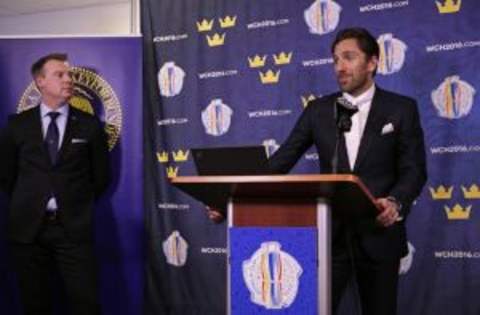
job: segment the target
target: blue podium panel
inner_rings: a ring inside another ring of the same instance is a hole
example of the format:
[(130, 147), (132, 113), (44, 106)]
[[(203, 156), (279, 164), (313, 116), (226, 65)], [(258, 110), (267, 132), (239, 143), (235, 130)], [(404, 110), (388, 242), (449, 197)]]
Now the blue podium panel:
[(317, 228), (249, 228), (229, 228), (230, 266), (230, 288), (231, 314), (235, 315), (256, 314), (317, 314), (318, 304), (318, 291), (317, 284), (318, 280), (317, 261)]

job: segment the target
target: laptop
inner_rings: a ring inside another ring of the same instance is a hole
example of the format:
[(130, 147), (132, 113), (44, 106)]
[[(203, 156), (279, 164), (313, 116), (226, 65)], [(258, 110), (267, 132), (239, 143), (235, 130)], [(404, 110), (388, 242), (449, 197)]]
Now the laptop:
[(195, 148), (191, 149), (191, 151), (198, 175), (205, 176), (226, 175), (224, 176), (243, 175), (266, 175), (271, 173), (268, 168), (268, 160), (265, 146), (259, 145), (257, 146), (225, 147)]

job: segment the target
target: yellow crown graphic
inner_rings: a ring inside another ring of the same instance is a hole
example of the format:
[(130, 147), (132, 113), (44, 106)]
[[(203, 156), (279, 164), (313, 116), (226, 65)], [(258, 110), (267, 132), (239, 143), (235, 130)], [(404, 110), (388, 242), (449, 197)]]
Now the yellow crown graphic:
[(429, 188), (432, 198), (432, 199), (436, 200), (440, 200), (451, 199), (453, 190), (453, 186), (451, 186), (447, 189), (445, 186), (441, 185), (435, 190), (434, 188), (430, 187)]
[(252, 68), (257, 68), (262, 67), (265, 65), (267, 57), (267, 55), (265, 55), (262, 57), (259, 55), (255, 55), (253, 58), (249, 57), (248, 56), (249, 67)]
[(179, 167), (174, 167), (170, 166), (166, 168), (167, 176), (168, 178), (172, 178), (176, 177), (178, 173)]
[(479, 187), (475, 184), (472, 184), (468, 190), (465, 186), (461, 186), (464, 196), (465, 199), (480, 199), (480, 191)]
[(222, 19), (223, 18), (219, 18), (219, 21), (221, 28), (227, 28), (234, 27), (236, 23), (237, 16), (233, 16), (233, 17), (227, 15), (227, 16)]
[(436, 1), (437, 8), (440, 14), (442, 14), (455, 13), (459, 11), (461, 6), (461, 2), (462, 0), (452, 0), (445, 0), (444, 4), (442, 4), (438, 1)]
[(302, 103), (304, 108), (309, 104), (309, 102), (317, 98), (316, 97), (316, 96), (312, 94), (308, 95), (310, 96), (301, 96)]
[(209, 31), (212, 29), (214, 20), (208, 20), (204, 19), (200, 22), (196, 22), (198, 32), (204, 32)]
[(452, 208), (451, 209), (447, 206), (444, 206), (445, 211), (447, 215), (448, 220), (466, 220), (470, 218), (470, 215), (472, 207), (471, 205), (464, 209), (461, 205), (457, 204)]
[(278, 83), (280, 75), (280, 70), (276, 71), (278, 72), (271, 71), (273, 70), (268, 70), (268, 71), (264, 73), (260, 71), (259, 73), (262, 84), (274, 84)]
[(276, 65), (282, 65), (289, 64), (291, 60), (293, 52), (288, 53), (282, 52), (277, 55), (273, 54), (274, 61)]
[(220, 46), (224, 44), (226, 33), (223, 33), (221, 36), (217, 33), (215, 33), (212, 37), (208, 35), (206, 35), (208, 43), (209, 46), (212, 47)]
[(184, 151), (180, 149), (180, 150), (172, 152), (174, 161), (178, 162), (182, 162), (187, 161), (189, 154), (189, 150)]
[(168, 152), (164, 151), (160, 152), (162, 153), (157, 152), (157, 156), (158, 162), (163, 163), (164, 163), (168, 162), (169, 158), (168, 156)]

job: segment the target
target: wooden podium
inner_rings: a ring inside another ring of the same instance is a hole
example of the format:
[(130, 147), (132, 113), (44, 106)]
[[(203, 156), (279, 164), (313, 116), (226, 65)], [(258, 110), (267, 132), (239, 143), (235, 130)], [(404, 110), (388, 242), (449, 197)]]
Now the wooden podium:
[[(271, 175), (269, 176), (204, 176), (178, 177), (171, 180), (172, 184), (209, 207), (225, 211), (229, 230), (234, 228), (243, 227), (275, 228), (282, 227), (311, 227), (316, 228), (316, 252), (318, 261), (317, 268), (317, 314), (324, 315), (331, 314), (331, 250), (330, 227), (331, 229), (332, 207), (336, 218), (350, 220), (376, 216), (379, 211), (374, 202), (373, 197), (358, 177), (351, 175)], [(236, 249), (231, 247), (230, 237), (227, 237), (228, 266), (227, 285), (227, 314), (231, 314), (232, 307), (231, 290), (231, 266), (230, 257)]]

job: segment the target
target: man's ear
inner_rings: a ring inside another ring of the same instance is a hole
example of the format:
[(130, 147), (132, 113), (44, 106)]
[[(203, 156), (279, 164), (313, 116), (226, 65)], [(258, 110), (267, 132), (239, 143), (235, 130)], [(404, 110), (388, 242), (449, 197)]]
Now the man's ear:
[(42, 89), (44, 83), (43, 80), (44, 80), (42, 76), (40, 75), (38, 76), (34, 79), (34, 81), (35, 85), (38, 90), (41, 91), (41, 87)]
[(368, 70), (374, 73), (375, 71), (378, 67), (378, 57), (376, 56), (371, 56), (368, 62)]

